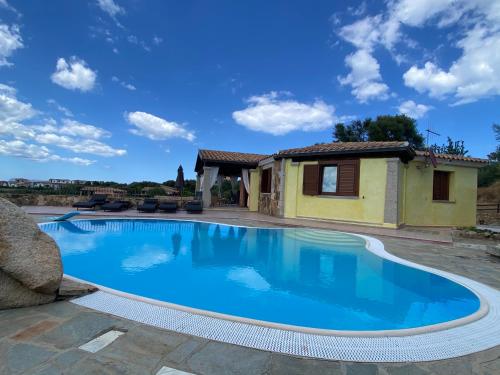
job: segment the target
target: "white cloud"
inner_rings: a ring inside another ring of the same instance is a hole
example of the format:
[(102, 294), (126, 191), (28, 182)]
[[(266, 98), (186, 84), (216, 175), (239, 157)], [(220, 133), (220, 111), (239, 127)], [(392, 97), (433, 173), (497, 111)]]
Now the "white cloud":
[(0, 154), (4, 155), (13, 156), (32, 159), (35, 160), (40, 160), (45, 159), (50, 156), (49, 148), (33, 144), (28, 144), (20, 140), (14, 140), (10, 141), (0, 140)]
[(37, 112), (33, 108), (31, 104), (19, 101), (16, 97), (16, 90), (12, 87), (4, 84), (0, 84), (0, 124), (19, 122), (33, 117)]
[(380, 38), (380, 32), (379, 28), (381, 17), (376, 15), (375, 17), (367, 17), (341, 28), (339, 34), (342, 38), (356, 47), (361, 49), (372, 50), (375, 44), (379, 42)]
[(179, 138), (183, 138), (189, 141), (193, 141), (195, 137), (194, 133), (184, 128), (182, 125), (172, 121), (168, 121), (164, 119), (145, 112), (138, 111), (134, 112), (126, 113), (125, 116), (128, 122), (136, 127), (130, 130), (130, 132), (136, 135), (144, 136), (153, 140), (163, 140), (176, 137)]
[(16, 25), (9, 26), (5, 24), (0, 24), (0, 66), (11, 66), (12, 64), (6, 59), (11, 56), (15, 50), (19, 49), (24, 47), (22, 38), (20, 34), (19, 27)]
[(126, 154), (126, 150), (122, 149), (116, 149), (106, 144), (96, 140), (90, 139), (77, 139), (66, 136), (53, 133), (43, 133), (35, 136), (35, 140), (39, 143), (48, 145), (52, 145), (69, 150), (76, 153), (83, 153), (96, 155), (105, 157), (122, 156)]
[(448, 93), (452, 92), (456, 87), (458, 82), (456, 77), (440, 69), (432, 62), (426, 62), (423, 69), (413, 66), (403, 75), (403, 78), (406, 86), (414, 88), (421, 93), (427, 91), (429, 92), (431, 96), (439, 98)]
[[(459, 40), (454, 45), (462, 54), (447, 68), (439, 66), (435, 61), (426, 61), (423, 66), (413, 65), (404, 74), (403, 78), (407, 86), (440, 99), (452, 97), (455, 105), (476, 101), (482, 98), (500, 95), (500, 12), (500, 1), (480, 0), (392, 0), (387, 2), (387, 11), (373, 16), (367, 16), (348, 25), (341, 27), (338, 33), (341, 37), (359, 50), (363, 50), (374, 59), (373, 55), (377, 46), (384, 46), (398, 63), (408, 60), (400, 48), (397, 52), (395, 48), (405, 42), (412, 49), (416, 45), (404, 32), (403, 25), (415, 28), (433, 28), (442, 29), (453, 25), (458, 26), (448, 32), (448, 37), (452, 40)], [(374, 86), (368, 86), (369, 92), (384, 89), (378, 84)], [(352, 90), (359, 100), (358, 90)], [(346, 60), (347, 65), (357, 63)]]
[(118, 77), (114, 76), (112, 77), (112, 81), (117, 83), (121, 85), (123, 87), (131, 91), (135, 91), (136, 89), (137, 88), (133, 85), (124, 81), (120, 80)]
[(63, 114), (68, 117), (73, 117), (73, 113), (67, 108), (59, 104), (56, 100), (52, 99), (48, 99), (47, 102), (50, 105), (54, 107)]
[(457, 43), (457, 47), (462, 48), (462, 54), (450, 67), (447, 71), (440, 68), (432, 62), (426, 62), (423, 68), (413, 65), (403, 76), (405, 85), (413, 88), (419, 92), (427, 92), (431, 97), (443, 98), (450, 94), (454, 99), (456, 104), (462, 104), (476, 101), (482, 98), (500, 95), (500, 46), (500, 29), (493, 33), (482, 26), (478, 26), (468, 32), (466, 36)]
[(76, 157), (68, 158), (54, 154), (45, 145), (51, 145), (72, 151), (76, 153), (84, 153), (108, 157), (113, 156), (121, 156), (127, 154), (125, 149), (116, 149), (98, 140), (98, 139), (112, 136), (110, 132), (101, 128), (91, 125), (83, 124), (71, 119), (63, 119), (61, 126), (57, 126), (57, 122), (52, 119), (46, 119), (44, 124), (38, 125), (25, 125), (24, 121), (31, 120), (38, 114), (29, 103), (20, 102), (16, 97), (16, 90), (8, 85), (0, 84), (0, 135), (1, 147), (0, 154), (33, 159), (43, 161), (63, 161), (83, 165), (88, 165), (95, 162), (90, 160)]
[(121, 82), (122, 86), (129, 90), (134, 91), (136, 90), (136, 87), (133, 85), (129, 83)]
[(1, 8), (12, 11), (13, 12), (19, 17), (21, 16), (21, 13), (15, 8), (9, 4), (7, 0), (0, 0), (0, 8)]
[(430, 106), (422, 104), (418, 104), (411, 100), (409, 100), (400, 104), (399, 108), (399, 112), (415, 119), (418, 119), (423, 117), (428, 111), (432, 109), (432, 106)]
[(40, 145), (26, 143), (20, 140), (14, 140), (8, 141), (0, 139), (0, 155), (24, 158), (42, 162), (51, 161), (64, 161), (79, 165), (87, 166), (92, 164), (96, 161), (76, 157), (72, 158), (63, 157), (58, 155), (52, 154), (48, 148), (44, 146), (38, 146)]
[[(401, 0), (397, 2), (396, 1), (393, 9), (394, 17), (404, 24), (417, 27), (422, 26), (427, 22), (440, 15), (442, 16), (445, 12), (447, 15), (456, 14), (458, 10), (460, 14), (464, 11), (464, 2), (460, 0), (422, 0), (418, 1), (410, 0)], [(456, 16), (451, 18), (456, 21)], [(472, 3), (475, 1), (469, 1)]]
[(36, 133), (30, 128), (18, 123), (12, 122), (0, 122), (0, 136), (11, 136), (17, 139), (29, 139), (34, 137)]
[(91, 125), (81, 123), (77, 121), (68, 119), (63, 119), (63, 125), (60, 129), (60, 133), (66, 135), (85, 138), (92, 139), (98, 139), (112, 136), (110, 132), (104, 129)]
[[(137, 45), (143, 48), (145, 51), (150, 52), (152, 49), (150, 45), (145, 41), (141, 39), (140, 39), (135, 35), (128, 35), (127, 37), (127, 41), (132, 44)], [(162, 43), (163, 39), (159, 37), (155, 36), (154, 36), (152, 40), (152, 43), (156, 46), (160, 45)]]
[(247, 101), (249, 105), (246, 109), (233, 112), (232, 117), (239, 124), (251, 130), (263, 132), (275, 135), (282, 135), (296, 130), (309, 131), (322, 130), (330, 127), (336, 119), (334, 107), (325, 103), (321, 100), (316, 100), (311, 104), (301, 103), (291, 99), (283, 98), (292, 94), (287, 93), (278, 93), (273, 91), (268, 94), (250, 97)]
[(155, 35), (153, 38), (153, 44), (158, 45), (162, 43), (163, 41), (163, 39), (162, 38)]
[(367, 9), (367, 5), (366, 1), (363, 1), (359, 6), (355, 7), (348, 7), (347, 10), (350, 15), (355, 16), (361, 16), (366, 13)]
[(93, 89), (94, 85), (95, 85), (97, 73), (88, 67), (85, 61), (77, 58), (78, 57), (71, 57), (68, 62), (63, 58), (58, 58), (56, 66), (56, 71), (52, 74), (51, 78), (53, 82), (67, 89), (74, 90), (79, 90), (85, 92)]
[(78, 157), (62, 157), (58, 155), (52, 155), (49, 159), (49, 160), (54, 161), (62, 161), (72, 163), (77, 165), (88, 166), (95, 163), (95, 160), (91, 160)]
[[(368, 16), (351, 24), (344, 26), (340, 29), (339, 34), (343, 39), (357, 48), (357, 51), (346, 56), (345, 61), (346, 66), (350, 69), (350, 73), (344, 77), (338, 77), (339, 81), (342, 85), (350, 85), (352, 89), (351, 93), (357, 98), (359, 102), (364, 103), (370, 100), (385, 100), (388, 98), (389, 88), (382, 80), (379, 63), (373, 56), (374, 49), (378, 45), (382, 45), (392, 52), (396, 43), (400, 38), (399, 24), (390, 18), (386, 19), (380, 15)], [(398, 56), (398, 61), (402, 61), (402, 57)], [(398, 54), (393, 53), (394, 57)]]
[(23, 121), (30, 119), (35, 116), (37, 112), (33, 108), (30, 103), (25, 103), (17, 99), (15, 88), (4, 84), (0, 84), (0, 135), (6, 136), (7, 135), (23, 139), (34, 137), (34, 131), (20, 123)]
[(381, 82), (380, 67), (376, 59), (366, 50), (361, 49), (347, 56), (345, 60), (346, 65), (352, 70), (346, 77), (338, 77), (339, 81), (342, 85), (349, 85), (353, 88), (351, 92), (362, 104), (370, 100), (384, 100), (388, 98), (389, 87), (385, 83)]
[(98, 5), (101, 9), (103, 11), (107, 13), (110, 17), (114, 18), (118, 15), (120, 14), (124, 14), (125, 12), (124, 8), (115, 3), (113, 0), (97, 0)]

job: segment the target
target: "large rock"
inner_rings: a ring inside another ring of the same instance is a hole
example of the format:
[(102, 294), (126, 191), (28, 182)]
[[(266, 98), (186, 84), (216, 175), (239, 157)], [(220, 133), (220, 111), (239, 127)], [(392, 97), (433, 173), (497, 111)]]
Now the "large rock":
[(38, 228), (37, 224), (22, 210), (5, 199), (0, 198), (0, 309), (36, 305), (50, 302), (55, 299), (62, 279), (62, 266), (60, 252), (55, 242)]

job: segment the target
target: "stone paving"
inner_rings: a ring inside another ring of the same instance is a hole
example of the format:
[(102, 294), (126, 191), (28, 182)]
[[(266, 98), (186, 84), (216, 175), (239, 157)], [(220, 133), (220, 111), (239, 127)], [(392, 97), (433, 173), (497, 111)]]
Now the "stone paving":
[[(0, 311), (0, 374), (180, 374), (184, 372), (198, 374), (288, 374), (397, 375), (460, 374), (491, 375), (500, 374), (500, 346), (481, 352), (454, 359), (431, 362), (388, 364), (358, 363), (337, 361), (328, 361), (295, 357), (252, 349), (163, 330), (86, 309), (66, 301), (46, 305), (20, 309)], [(500, 260), (486, 253), (487, 242), (464, 240), (452, 243), (433, 243), (379, 236), (388, 251), (407, 259), (469, 277), (500, 289)], [(125, 332), (111, 343), (94, 354), (77, 348), (111, 330)]]

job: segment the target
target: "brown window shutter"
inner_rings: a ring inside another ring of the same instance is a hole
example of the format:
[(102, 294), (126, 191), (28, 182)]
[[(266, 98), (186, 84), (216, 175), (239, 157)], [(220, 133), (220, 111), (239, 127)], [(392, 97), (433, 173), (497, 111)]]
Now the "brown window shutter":
[(433, 180), (433, 200), (441, 200), (445, 201), (449, 200), (449, 177), (450, 173), (443, 171), (434, 171)]
[(319, 195), (319, 165), (304, 165), (303, 178), (303, 195)]
[(357, 196), (359, 193), (359, 159), (355, 160), (341, 160), (338, 165), (339, 171), (338, 170), (337, 193), (338, 195), (351, 196)]

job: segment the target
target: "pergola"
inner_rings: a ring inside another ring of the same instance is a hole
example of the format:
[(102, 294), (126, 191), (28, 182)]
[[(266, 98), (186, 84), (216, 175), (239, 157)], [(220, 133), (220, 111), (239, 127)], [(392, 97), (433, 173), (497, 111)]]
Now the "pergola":
[(203, 203), (204, 207), (211, 207), (212, 200), (210, 189), (218, 180), (220, 184), (222, 177), (230, 177), (233, 182), (240, 178), (240, 186), (239, 207), (245, 207), (248, 198), (249, 190), (249, 170), (257, 167), (260, 161), (269, 157), (268, 155), (210, 150), (199, 150), (195, 167), (195, 171), (197, 175), (196, 191), (201, 191)]

